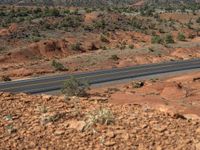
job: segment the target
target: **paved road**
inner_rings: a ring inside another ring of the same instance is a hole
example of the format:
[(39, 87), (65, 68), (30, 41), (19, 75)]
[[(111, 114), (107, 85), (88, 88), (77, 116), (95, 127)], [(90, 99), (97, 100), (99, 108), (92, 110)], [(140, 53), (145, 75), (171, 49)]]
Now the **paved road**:
[(168, 62), (157, 64), (140, 65), (136, 66), (123, 68), (118, 68), (107, 70), (103, 70), (92, 72), (85, 73), (67, 74), (39, 77), (40, 78), (35, 78), (24, 80), (5, 82), (0, 83), (0, 91), (15, 92), (22, 92), (34, 94), (38, 93), (47, 92), (58, 90), (62, 88), (65, 80), (70, 78), (70, 76), (74, 76), (78, 79), (82, 81), (86, 81), (90, 83), (91, 84), (100, 84), (109, 82), (113, 81), (117, 81), (125, 79), (135, 78), (148, 76), (150, 75), (154, 75), (179, 71), (195, 69), (200, 69), (200, 59), (191, 59), (193, 60), (177, 61)]

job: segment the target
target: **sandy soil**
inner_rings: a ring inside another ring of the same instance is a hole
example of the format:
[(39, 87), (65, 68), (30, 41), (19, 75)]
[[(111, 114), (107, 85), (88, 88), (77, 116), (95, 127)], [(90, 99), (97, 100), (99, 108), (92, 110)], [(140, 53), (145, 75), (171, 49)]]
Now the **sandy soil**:
[[(112, 85), (106, 88), (103, 87), (93, 91), (96, 92), (108, 92), (110, 88), (111, 91), (109, 95), (110, 99), (108, 101), (114, 104), (128, 104), (126, 103), (134, 104), (147, 105), (156, 109), (163, 111), (171, 112), (175, 112), (183, 114), (187, 114), (189, 116), (196, 116), (196, 117), (200, 116), (200, 90), (199, 92), (200, 86), (200, 72), (193, 73), (187, 73), (186, 75), (182, 75), (177, 77), (172, 77), (168, 79), (152, 79), (145, 81), (141, 81), (145, 85), (138, 88), (137, 87), (140, 81), (134, 81), (130, 84)], [(115, 92), (112, 92), (112, 88), (113, 90)]]
[[(75, 52), (69, 49), (69, 45), (68, 40), (54, 40), (42, 41), (37, 44), (34, 44), (27, 49), (24, 49), (24, 54), (22, 50), (0, 56), (0, 62), (1, 60), (0, 69), (0, 76), (7, 75), (14, 79), (25, 77), (37, 76), (46, 74), (61, 73), (60, 71), (56, 71), (52, 64), (52, 60), (56, 59), (64, 65), (68, 69), (67, 73), (72, 72), (90, 71), (102, 69), (106, 69), (116, 67), (122, 67), (135, 65), (139, 64), (156, 63), (164, 61), (179, 60), (189, 59), (194, 58), (199, 58), (200, 54), (199, 47), (199, 43), (200, 39), (199, 37), (192, 40), (185, 42), (178, 42), (170, 47), (168, 48), (161, 45), (154, 45), (144, 44), (139, 42), (136, 44), (134, 49), (126, 48), (122, 50), (118, 48), (113, 48), (105, 50), (100, 49), (93, 51), (87, 51), (87, 53), (81, 53)], [(112, 58), (113, 55), (117, 55), (119, 59), (114, 61)], [(93, 43), (91, 42), (85, 43), (85, 47), (89, 47)], [(111, 44), (118, 43), (114, 39)], [(87, 39), (83, 39), (83, 41), (87, 41)], [(98, 41), (95, 45), (98, 46)], [(124, 36), (123, 33), (119, 33), (122, 35)]]

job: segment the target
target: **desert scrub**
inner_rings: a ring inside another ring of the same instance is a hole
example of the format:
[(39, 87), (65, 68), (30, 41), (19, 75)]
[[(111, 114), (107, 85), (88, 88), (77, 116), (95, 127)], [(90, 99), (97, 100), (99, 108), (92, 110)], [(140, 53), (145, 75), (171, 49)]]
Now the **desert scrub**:
[(9, 76), (5, 75), (4, 74), (1, 78), (2, 81), (11, 81), (11, 78)]
[(184, 34), (179, 32), (177, 38), (179, 41), (185, 41), (185, 35)]
[(86, 129), (93, 128), (98, 124), (105, 125), (109, 125), (113, 123), (114, 123), (115, 119), (114, 115), (113, 115), (112, 111), (106, 108), (102, 108), (98, 109), (88, 113), (86, 123)]
[(109, 43), (109, 41), (105, 35), (101, 34), (100, 39), (102, 42)]
[(75, 51), (82, 51), (81, 43), (80, 42), (76, 42), (78, 43), (75, 43), (71, 45), (71, 49)]
[(58, 113), (60, 112), (53, 114), (42, 114), (40, 118), (40, 122), (43, 126), (44, 125), (50, 122), (54, 123), (55, 122), (63, 118), (64, 118), (65, 114), (66, 113)]
[(133, 88), (140, 88), (144, 86), (144, 82), (142, 81), (135, 81), (131, 83)]
[(55, 60), (52, 61), (52, 66), (54, 67), (56, 71), (64, 71), (68, 70), (68, 69), (64, 67), (64, 65), (59, 62)]
[(87, 92), (85, 92), (89, 89), (89, 85), (86, 81), (85, 83), (80, 81), (74, 77), (72, 75), (72, 77), (64, 82), (64, 86), (62, 90), (62, 92), (66, 97), (75, 96), (87, 96)]
[(156, 35), (154, 36), (152, 36), (151, 41), (151, 43), (155, 44), (156, 43), (160, 44), (161, 42), (162, 44), (162, 38), (161, 40), (160, 36)]
[(165, 42), (166, 44), (175, 43), (175, 42), (172, 35), (171, 34), (167, 34), (165, 38)]
[(119, 57), (117, 55), (113, 55), (109, 58), (115, 61), (119, 60)]
[(9, 134), (11, 134), (17, 132), (17, 130), (11, 123), (9, 126), (8, 124), (5, 128)]
[(199, 23), (200, 25), (200, 16), (196, 21), (196, 23)]
[(130, 45), (129, 46), (130, 49), (134, 49), (134, 45), (132, 44)]

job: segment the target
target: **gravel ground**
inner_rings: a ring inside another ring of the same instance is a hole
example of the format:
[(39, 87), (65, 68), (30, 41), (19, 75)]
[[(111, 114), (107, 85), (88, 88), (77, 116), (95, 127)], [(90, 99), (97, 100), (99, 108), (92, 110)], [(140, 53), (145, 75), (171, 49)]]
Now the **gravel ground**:
[[(132, 150), (136, 149), (141, 150), (200, 150), (200, 120), (189, 120), (178, 114), (171, 114), (158, 111), (146, 106), (134, 105), (135, 104), (117, 105), (108, 104), (106, 97), (99, 96), (86, 98), (81, 98), (73, 97), (69, 100), (67, 100), (62, 96), (34, 95), (4, 93), (0, 93), (0, 149), (66, 149), (70, 150), (79, 149), (128, 149)], [(101, 123), (102, 121), (92, 122), (90, 117), (92, 116), (90, 112), (94, 112), (98, 112), (98, 110), (104, 110), (104, 112), (108, 112), (104, 119), (107, 117), (107, 122)]]

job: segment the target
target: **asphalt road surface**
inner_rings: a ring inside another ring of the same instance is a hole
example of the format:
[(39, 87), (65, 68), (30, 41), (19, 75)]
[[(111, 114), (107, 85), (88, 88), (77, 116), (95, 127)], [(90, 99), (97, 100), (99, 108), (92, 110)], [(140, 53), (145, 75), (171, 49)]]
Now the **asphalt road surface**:
[(62, 89), (64, 81), (68, 79), (72, 76), (73, 76), (79, 80), (82, 81), (90, 83), (92, 85), (100, 84), (109, 82), (113, 82), (126, 79), (132, 79), (140, 77), (143, 77), (151, 75), (156, 75), (160, 74), (161, 75), (164, 73), (172, 73), (178, 71), (200, 69), (200, 59), (193, 59), (189, 60), (179, 61), (174, 61), (156, 64), (139, 65), (130, 67), (121, 68), (117, 68), (106, 70), (101, 70), (93, 72), (80, 73), (70, 74), (66, 74), (50, 76), (46, 76), (35, 78), (24, 80), (13, 81), (7, 82), (1, 82), (0, 85), (0, 91), (19, 93), (17, 92), (23, 92), (33, 94), (49, 92), (58, 90)]

